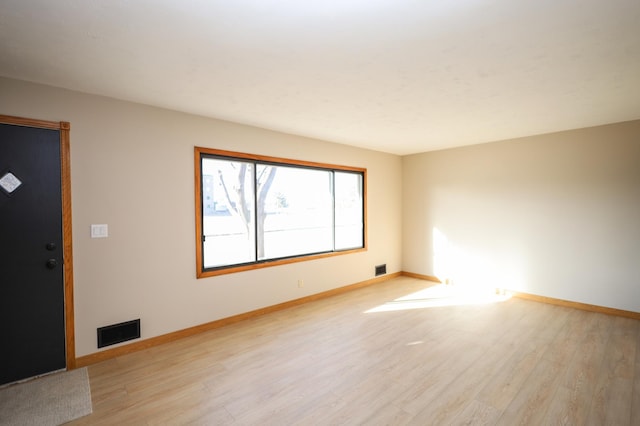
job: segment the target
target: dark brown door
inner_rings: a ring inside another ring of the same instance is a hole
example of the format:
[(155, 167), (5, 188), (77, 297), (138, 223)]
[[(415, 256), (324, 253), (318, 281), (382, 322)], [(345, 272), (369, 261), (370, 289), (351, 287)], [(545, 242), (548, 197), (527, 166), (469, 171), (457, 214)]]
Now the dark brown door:
[(7, 124), (0, 125), (0, 385), (61, 369), (66, 368), (62, 218), (60, 131)]

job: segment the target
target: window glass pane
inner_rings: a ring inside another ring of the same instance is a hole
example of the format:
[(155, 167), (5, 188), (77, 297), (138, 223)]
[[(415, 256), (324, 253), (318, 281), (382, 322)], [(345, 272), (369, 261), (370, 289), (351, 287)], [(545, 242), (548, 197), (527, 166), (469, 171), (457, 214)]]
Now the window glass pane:
[(363, 247), (363, 188), (362, 175), (358, 173), (339, 172), (335, 171), (335, 249), (340, 250)]
[(258, 260), (270, 259), (330, 251), (333, 251), (333, 216), (332, 171), (260, 164), (257, 166), (258, 186)]
[(201, 192), (196, 200), (198, 227), (197, 253), (198, 278), (300, 261), (317, 254), (326, 255), (345, 253), (364, 247), (365, 187), (366, 169), (339, 167), (293, 160), (270, 158), (195, 147), (200, 159), (200, 167), (196, 167), (196, 177), (201, 183)]
[(204, 157), (202, 161), (202, 210), (203, 232), (205, 239), (203, 246), (203, 267), (207, 268), (237, 264), (255, 261), (255, 250), (254, 173), (253, 163)]

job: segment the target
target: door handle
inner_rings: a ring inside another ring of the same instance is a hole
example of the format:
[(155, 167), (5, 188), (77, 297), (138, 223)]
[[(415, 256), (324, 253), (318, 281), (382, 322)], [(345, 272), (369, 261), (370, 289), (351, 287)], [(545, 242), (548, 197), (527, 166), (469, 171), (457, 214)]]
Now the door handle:
[(52, 269), (56, 268), (57, 264), (57, 260), (55, 259), (50, 259), (46, 262), (46, 266), (48, 269)]

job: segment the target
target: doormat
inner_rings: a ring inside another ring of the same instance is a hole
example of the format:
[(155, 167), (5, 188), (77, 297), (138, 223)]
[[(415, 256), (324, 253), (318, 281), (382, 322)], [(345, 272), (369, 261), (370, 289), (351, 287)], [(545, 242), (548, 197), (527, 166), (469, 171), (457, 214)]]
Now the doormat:
[(0, 389), (0, 425), (59, 425), (92, 413), (91, 393), (87, 371), (86, 367), (75, 370), (57, 373), (16, 384), (10, 385)]

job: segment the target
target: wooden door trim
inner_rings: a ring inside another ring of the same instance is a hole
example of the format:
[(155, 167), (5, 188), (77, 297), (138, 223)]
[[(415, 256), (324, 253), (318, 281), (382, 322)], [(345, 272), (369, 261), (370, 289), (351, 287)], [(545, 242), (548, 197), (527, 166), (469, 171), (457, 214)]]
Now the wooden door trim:
[(71, 186), (70, 161), (70, 122), (59, 122), (31, 119), (4, 115), (0, 115), (0, 123), (29, 127), (60, 130), (61, 185), (62, 205), (62, 222), (64, 273), (64, 298), (66, 365), (67, 370), (76, 368), (75, 347), (74, 293), (73, 274), (72, 227)]

